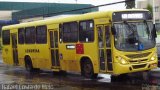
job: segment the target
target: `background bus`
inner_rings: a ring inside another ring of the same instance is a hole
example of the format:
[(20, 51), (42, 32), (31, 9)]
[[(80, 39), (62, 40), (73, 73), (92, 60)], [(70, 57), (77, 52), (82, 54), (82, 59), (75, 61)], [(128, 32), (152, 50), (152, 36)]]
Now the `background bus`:
[(143, 71), (149, 70), (153, 69), (157, 67), (157, 51), (155, 46), (155, 42), (156, 32), (153, 26), (151, 13), (146, 10), (125, 10), (123, 11), (111, 11), (88, 13), (86, 14), (63, 18), (51, 19), (44, 20), (25, 23), (14, 25), (7, 26), (3, 27), (2, 36), (3, 44), (3, 48), (2, 52), (3, 56), (3, 61), (7, 64), (24, 66), (28, 71), (32, 71), (36, 68), (41, 69), (45, 69), (59, 72), (60, 71), (68, 71), (81, 72), (82, 75), (88, 78), (92, 78), (97, 77), (97, 73), (107, 73), (117, 75), (127, 73)]

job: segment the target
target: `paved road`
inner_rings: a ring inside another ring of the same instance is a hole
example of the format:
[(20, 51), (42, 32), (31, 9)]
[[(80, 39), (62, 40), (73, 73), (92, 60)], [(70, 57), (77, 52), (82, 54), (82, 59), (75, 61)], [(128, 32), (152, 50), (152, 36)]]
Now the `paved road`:
[(98, 79), (94, 80), (86, 79), (80, 76), (81, 75), (73, 74), (67, 74), (67, 76), (59, 75), (53, 75), (53, 73), (49, 71), (42, 71), (38, 73), (29, 73), (25, 71), (25, 69), (18, 67), (14, 67), (1, 64), (0, 67), (0, 84), (8, 84), (12, 85), (19, 84), (21, 85), (26, 84), (46, 84), (48, 85), (49, 83), (54, 89), (55, 90), (105, 90), (109, 89), (116, 90), (116, 89), (121, 90), (129, 90), (127, 89), (136, 90), (141, 90), (142, 86), (140, 82), (140, 84), (138, 84), (134, 82), (129, 81), (123, 82), (125, 81), (117, 82), (111, 82), (109, 75), (100, 75)]
[[(98, 78), (94, 80), (86, 79), (82, 77), (78, 74), (69, 73), (66, 75), (62, 75), (54, 74), (50, 71), (42, 71), (34, 73), (28, 73), (25, 69), (21, 67), (11, 66), (6, 65), (2, 63), (0, 63), (0, 88), (6, 89), (9, 88), (7, 85), (12, 85), (12, 86), (19, 85), (20, 85), (22, 89), (22, 85), (31, 85), (36, 86), (34, 85), (39, 85), (42, 87), (38, 89), (41, 90), (45, 90), (43, 89), (49, 90), (47, 89), (58, 90), (151, 90), (151, 88), (157, 88), (153, 90), (155, 90), (159, 88), (158, 85), (160, 81), (160, 77), (159, 79), (160, 74), (158, 69), (153, 71), (149, 79), (147, 80), (146, 81), (140, 78), (130, 77), (124, 77), (121, 79), (115, 80), (111, 80), (110, 75), (108, 75), (100, 74)], [(18, 90), (16, 87), (12, 87), (10, 86), (10, 88), (16, 88)], [(46, 86), (41, 86), (44, 85)], [(31, 86), (30, 88), (32, 88)]]

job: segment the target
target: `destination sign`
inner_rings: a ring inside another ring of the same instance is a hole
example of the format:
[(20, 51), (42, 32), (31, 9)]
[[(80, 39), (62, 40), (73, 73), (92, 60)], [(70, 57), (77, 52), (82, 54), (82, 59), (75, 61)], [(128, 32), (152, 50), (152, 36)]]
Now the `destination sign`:
[(121, 18), (124, 19), (143, 19), (144, 18), (143, 13), (133, 13), (131, 14), (121, 14)]
[(147, 11), (125, 11), (121, 12), (114, 12), (113, 14), (112, 21), (115, 22), (127, 20), (133, 20), (131, 21), (136, 20), (152, 20), (152, 16), (151, 13), (150, 13)]

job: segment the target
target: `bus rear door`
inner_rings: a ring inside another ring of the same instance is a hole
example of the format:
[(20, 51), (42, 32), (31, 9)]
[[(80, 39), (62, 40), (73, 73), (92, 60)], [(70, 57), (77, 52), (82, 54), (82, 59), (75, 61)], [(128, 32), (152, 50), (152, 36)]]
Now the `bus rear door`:
[(51, 30), (49, 31), (50, 41), (50, 47), (51, 57), (52, 67), (50, 67), (54, 70), (59, 70), (60, 68), (59, 54), (58, 43), (58, 31), (56, 30)]
[(13, 56), (13, 63), (14, 65), (18, 65), (19, 64), (18, 57), (17, 43), (17, 33), (11, 33), (12, 46)]
[(110, 72), (111, 72), (113, 71), (112, 62), (111, 46), (111, 41), (110, 26), (108, 25), (97, 25), (98, 35), (99, 50), (99, 56), (100, 70), (102, 72), (107, 72), (105, 71)]

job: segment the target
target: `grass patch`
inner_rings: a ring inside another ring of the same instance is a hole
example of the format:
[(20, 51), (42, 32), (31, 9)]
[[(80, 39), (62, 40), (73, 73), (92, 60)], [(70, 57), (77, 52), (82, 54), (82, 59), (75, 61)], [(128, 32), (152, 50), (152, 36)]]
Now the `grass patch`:
[(160, 31), (157, 31), (157, 35), (160, 35)]

